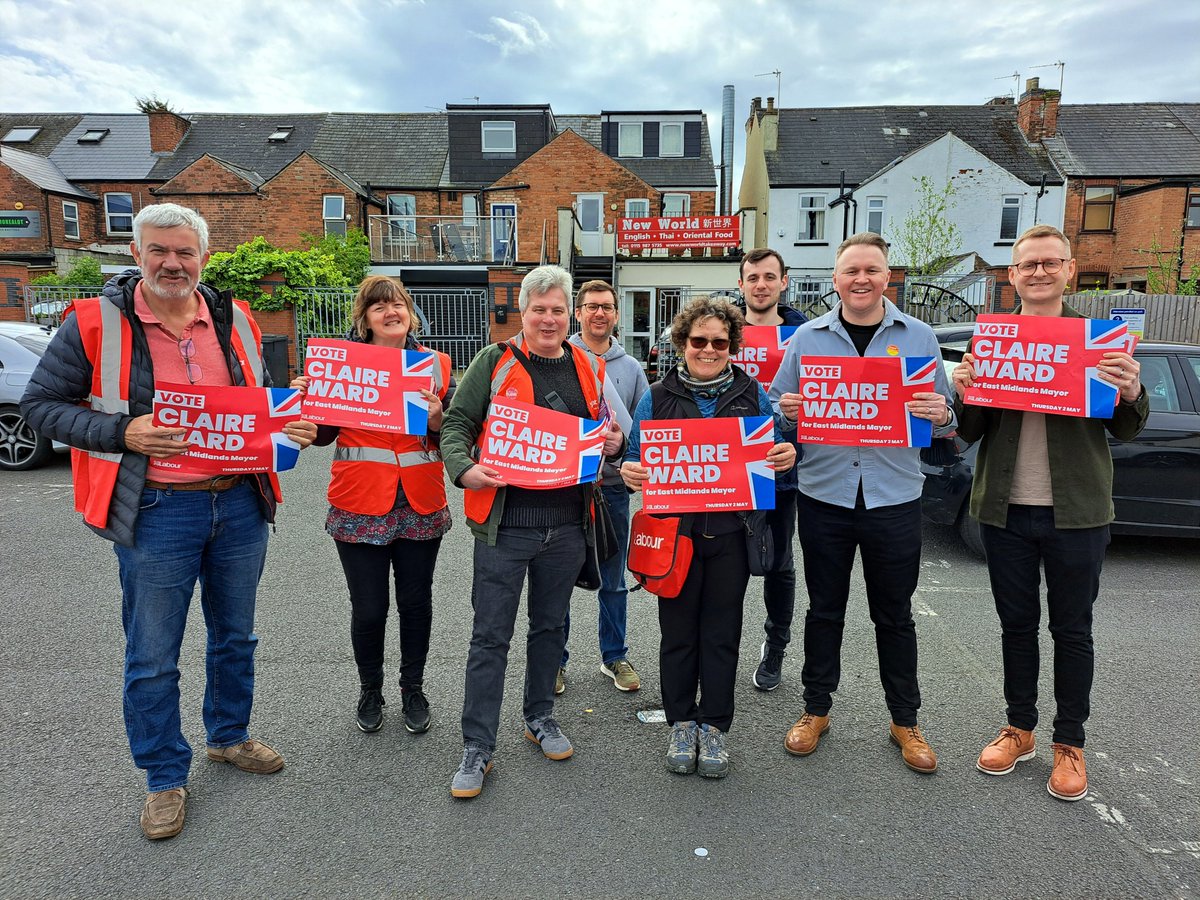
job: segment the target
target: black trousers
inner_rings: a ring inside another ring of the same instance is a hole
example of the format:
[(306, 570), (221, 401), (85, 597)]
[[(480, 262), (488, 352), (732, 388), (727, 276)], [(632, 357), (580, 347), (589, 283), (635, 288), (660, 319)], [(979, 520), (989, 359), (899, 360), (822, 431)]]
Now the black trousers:
[(773, 540), (777, 556), (775, 570), (764, 576), (764, 601), (766, 612), (765, 629), (767, 646), (776, 650), (784, 651), (791, 641), (791, 626), (794, 614), (796, 579), (793, 542), (796, 531), (797, 519), (796, 511), (798, 491), (790, 490), (775, 493), (776, 508), (767, 513), (767, 523), (772, 532)]
[(827, 715), (840, 679), (840, 653), (853, 564), (856, 550), (861, 556), (870, 616), (874, 624), (881, 682), (893, 722), (901, 726), (915, 725), (921, 702), (917, 676), (917, 641), (910, 600), (918, 584), (921, 548), (921, 513), (919, 500), (887, 507), (847, 509), (818, 501), (800, 493), (797, 512), (806, 526), (799, 531), (809, 600), (804, 633), (805, 660), (802, 672), (806, 710), (813, 715)]
[(385, 546), (335, 541), (350, 593), (351, 609), (351, 639), (361, 685), (375, 687), (382, 686), (384, 679), (385, 626), (390, 606), (390, 574), (394, 577), (401, 646), (400, 684), (402, 689), (421, 686), (429, 648), (432, 622), (432, 579), (442, 537), (429, 540), (399, 540)]
[(1049, 630), (1054, 644), (1054, 693), (1058, 712), (1054, 720), (1053, 741), (1082, 748), (1085, 742), (1084, 724), (1089, 716), (1094, 666), (1092, 623), (1104, 554), (1110, 539), (1108, 526), (1067, 530), (1054, 527), (1053, 507), (1009, 505), (1006, 529), (981, 524), (981, 535), (987, 560), (992, 590), (1002, 629), (1002, 651), (1008, 723), (1021, 729), (1032, 730), (1038, 722), (1037, 699), (1038, 690), (1041, 566), (1045, 569)]
[(740, 530), (705, 538), (699, 531), (693, 535), (694, 555), (687, 579), (679, 597), (659, 600), (658, 609), (661, 634), (660, 653), (660, 681), (665, 714), (670, 723), (693, 720), (728, 732), (734, 714), (734, 688), (742, 626), (743, 602), (749, 576), (744, 532)]

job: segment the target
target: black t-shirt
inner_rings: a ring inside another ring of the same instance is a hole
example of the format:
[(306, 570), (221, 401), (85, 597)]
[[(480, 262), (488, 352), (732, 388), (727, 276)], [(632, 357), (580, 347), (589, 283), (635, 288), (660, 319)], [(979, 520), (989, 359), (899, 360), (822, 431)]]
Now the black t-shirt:
[(860, 357), (865, 356), (865, 352), (870, 342), (882, 323), (882, 321), (869, 325), (860, 325), (847, 322), (839, 310), (839, 319), (852, 341)]

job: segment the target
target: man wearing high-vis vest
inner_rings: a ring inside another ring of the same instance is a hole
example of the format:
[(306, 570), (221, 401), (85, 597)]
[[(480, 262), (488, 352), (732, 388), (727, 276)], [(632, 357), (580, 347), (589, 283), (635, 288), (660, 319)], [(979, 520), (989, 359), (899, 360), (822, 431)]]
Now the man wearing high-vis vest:
[[(188, 451), (183, 428), (154, 427), (151, 416), (155, 381), (224, 386), (269, 386), (261, 355), (261, 335), (245, 304), (198, 282), (208, 257), (208, 227), (199, 213), (171, 203), (146, 206), (134, 219), (131, 252), (141, 268), (109, 280), (101, 297), (75, 301), (32, 376), (20, 406), (32, 427), (71, 447), (75, 503), (90, 528), (115, 544), (122, 588), (122, 619), (126, 638), (124, 720), (134, 762), (147, 773), (148, 792), (140, 823), (148, 839), (169, 838), (182, 831), (192, 750), (180, 727), (178, 662), (189, 605), (198, 580), (207, 632), (206, 686), (203, 710), (208, 758), (257, 774), (282, 769), (283, 756), (247, 732), (253, 697), (256, 589), (265, 558), (268, 528), (281, 497), (274, 474), (222, 476), (200, 480), (166, 469), (160, 462)], [(315, 439), (316, 425), (300, 420), (284, 426), (285, 433), (303, 448)]]

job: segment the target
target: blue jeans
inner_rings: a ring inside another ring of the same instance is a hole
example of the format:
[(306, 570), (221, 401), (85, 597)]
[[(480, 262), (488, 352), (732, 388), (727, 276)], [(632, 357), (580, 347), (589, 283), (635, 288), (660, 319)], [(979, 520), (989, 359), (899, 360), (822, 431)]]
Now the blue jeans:
[[(613, 522), (618, 550), (610, 559), (600, 563), (601, 587), (598, 593), (599, 607), (599, 645), (603, 664), (609, 664), (628, 655), (626, 643), (627, 608), (627, 590), (625, 580), (630, 518), (629, 509), (629, 494), (623, 484), (603, 486), (602, 491)], [(570, 621), (569, 610), (564, 626), (565, 639), (569, 641)], [(569, 656), (569, 651), (564, 643), (561, 665), (566, 667)]]
[(147, 771), (148, 791), (162, 791), (186, 785), (193, 751), (181, 732), (178, 662), (190, 604), (197, 580), (201, 587), (200, 601), (207, 629), (206, 676), (203, 715), (208, 746), (227, 747), (247, 740), (253, 693), (256, 636), (253, 631), (256, 590), (265, 559), (268, 529), (253, 487), (247, 481), (225, 492), (144, 490), (132, 548), (116, 545), (123, 599), (122, 616), (126, 639), (124, 718), (134, 764)]
[(565, 639), (563, 625), (574, 583), (584, 559), (585, 539), (581, 524), (546, 527), (501, 527), (494, 547), (476, 539), (474, 550), (474, 577), (472, 589), (473, 629), (466, 671), (462, 728), (465, 745), (482, 747), (491, 753), (495, 748), (508, 655), (527, 572), (529, 584), (527, 600), (528, 627), (523, 712), (526, 720), (548, 716), (553, 712), (555, 678)]

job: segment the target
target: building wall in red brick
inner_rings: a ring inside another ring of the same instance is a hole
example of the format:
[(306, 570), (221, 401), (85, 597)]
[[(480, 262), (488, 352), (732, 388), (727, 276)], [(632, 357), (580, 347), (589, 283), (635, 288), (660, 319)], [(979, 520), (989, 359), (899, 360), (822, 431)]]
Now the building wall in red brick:
[(11, 237), (0, 238), (0, 252), (23, 253), (49, 252), (51, 245), (48, 230), (46, 201), (47, 195), (36, 185), (12, 169), (0, 162), (0, 199), (0, 206), (9, 210), (17, 209), (16, 204), (21, 202), (24, 210), (39, 212), (42, 225), (40, 236), (23, 238)]
[[(513, 268), (491, 267), (488, 272), (489, 305), (491, 309), (490, 320), (490, 335), (493, 342), (505, 340), (518, 333), (521, 329), (520, 315), (518, 301), (520, 284), (526, 274), (530, 271), (530, 266)], [(507, 309), (505, 323), (498, 323), (495, 310), (498, 306)], [(470, 361), (456, 361), (456, 365), (465, 367)]]

